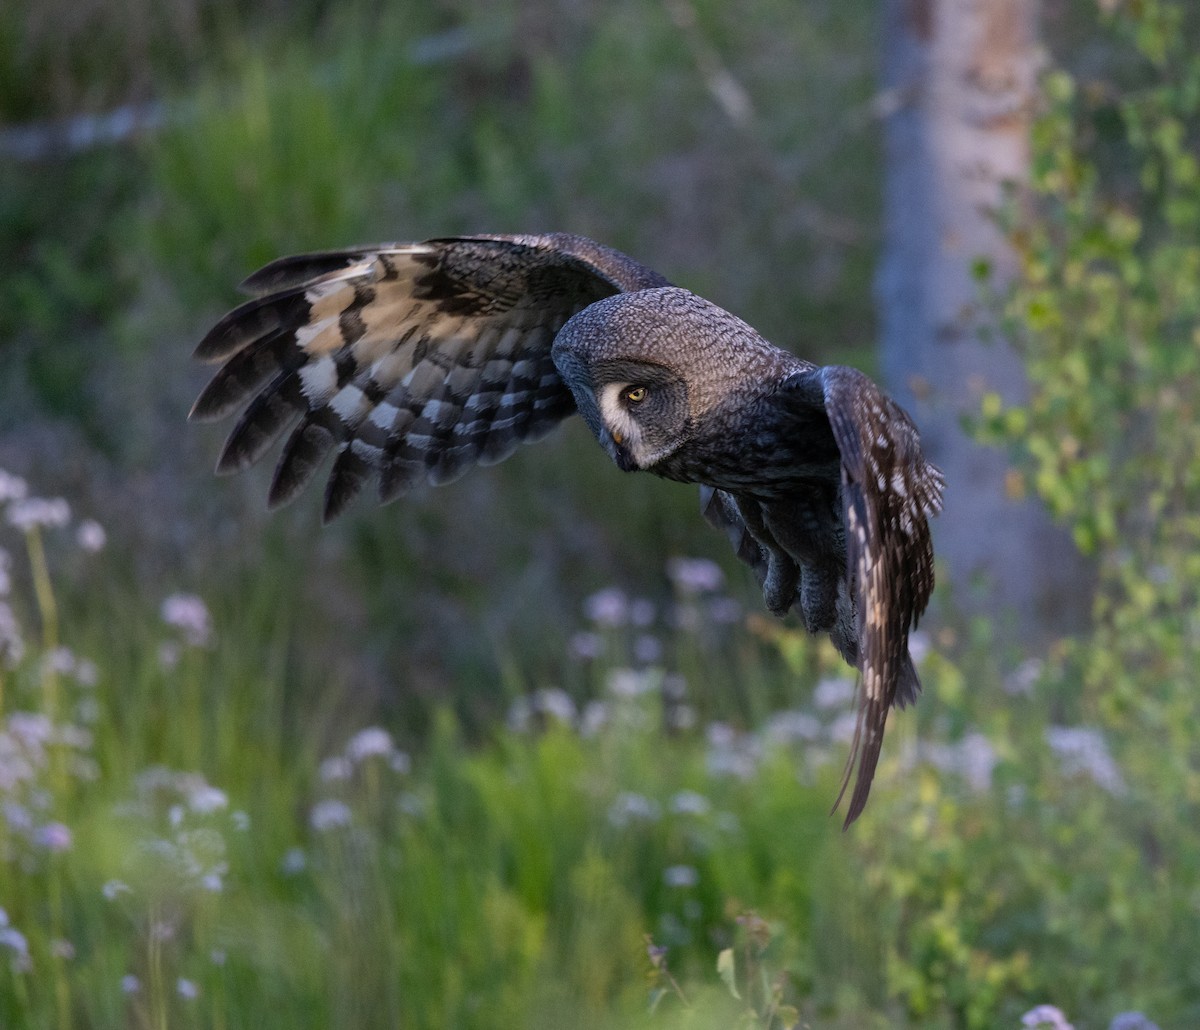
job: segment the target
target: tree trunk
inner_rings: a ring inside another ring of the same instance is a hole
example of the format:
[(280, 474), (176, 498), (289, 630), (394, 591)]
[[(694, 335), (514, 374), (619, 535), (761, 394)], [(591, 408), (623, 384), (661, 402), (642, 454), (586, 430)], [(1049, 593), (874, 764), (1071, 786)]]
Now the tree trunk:
[(1014, 258), (991, 214), (1001, 204), (1006, 183), (1021, 185), (1028, 178), (1030, 110), (1038, 66), (1037, 0), (885, 0), (884, 78), (897, 107), (886, 123), (885, 244), (877, 281), (884, 378), (918, 423), (928, 456), (946, 472), (945, 512), (934, 524), (939, 561), (954, 588), (954, 609), (990, 613), (1025, 635), (1043, 636), (1077, 627), (1087, 608), (1084, 565), (1065, 532), (1052, 525), (1043, 508), (1033, 499), (1017, 497), (1004, 453), (976, 444), (962, 426), (962, 415), (979, 413), (982, 394), (993, 390), (1009, 403), (1024, 402), (1028, 387), (1019, 355), (989, 327), (973, 268), (982, 258), (992, 270), (991, 284), (1001, 291), (1014, 272)]

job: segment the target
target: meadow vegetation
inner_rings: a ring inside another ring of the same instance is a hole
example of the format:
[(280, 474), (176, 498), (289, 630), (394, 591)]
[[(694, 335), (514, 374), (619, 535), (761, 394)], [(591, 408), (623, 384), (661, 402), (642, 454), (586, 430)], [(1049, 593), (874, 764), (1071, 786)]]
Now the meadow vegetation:
[(136, 146), (48, 159), (41, 182), (4, 167), (0, 223), (16, 244), (0, 257), (3, 465), (0, 475), (0, 1025), (27, 1027), (1057, 1027), (1190, 1027), (1200, 1016), (1200, 690), (1200, 439), (1200, 171), (1200, 71), (1195, 20), (1186, 4), (1141, 0), (1087, 24), (1087, 59), (1047, 78), (1032, 198), (1006, 215), (1024, 267), (1014, 293), (995, 299), (1028, 359), (1035, 390), (1022, 409), (985, 400), (978, 431), (1014, 455), (1013, 487), (1037, 492), (1097, 563), (1094, 627), (1035, 654), (944, 601), (913, 641), (926, 696), (892, 724), (869, 809), (848, 834), (828, 815), (853, 726), (853, 681), (830, 647), (766, 616), (745, 573), (698, 518), (692, 493), (605, 470), (581, 431), (387, 512), (363, 511), (322, 532), (310, 504), (264, 519), (261, 478), (238, 488), (207, 479), (215, 440), (176, 424), (191, 389), (186, 344), (229, 297), (228, 282), (281, 251), (468, 229), (575, 228), (623, 246), (813, 357), (869, 365), (877, 158), (871, 132), (872, 24), (858, 5), (761, 3), (614, 4), (605, 18), (577, 4), (390, 6), (264, 8), (179, 2), (145, 19), (140, 45), (112, 68), (90, 61), (87, 40), (125, 27), (103, 21), (56, 50), (10, 7), (0, 17), (4, 118), (49, 117), (142, 95), (165, 98), (165, 127)]

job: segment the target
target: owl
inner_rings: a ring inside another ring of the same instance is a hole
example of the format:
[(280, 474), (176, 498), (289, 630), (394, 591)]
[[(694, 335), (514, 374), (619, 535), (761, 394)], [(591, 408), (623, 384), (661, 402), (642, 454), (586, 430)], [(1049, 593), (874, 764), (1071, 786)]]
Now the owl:
[(942, 508), (943, 476), (924, 457), (916, 428), (905, 412), (861, 372), (842, 366), (817, 367), (767, 342), (745, 322), (617, 251), (576, 235), (548, 234), (448, 238), (286, 257), (271, 263), (243, 283), (254, 298), (223, 317), (197, 347), (196, 357), (221, 366), (196, 401), (190, 417), (210, 421), (241, 411), (216, 466), (222, 474), (245, 469), (288, 432), (268, 494), (272, 507), (294, 498), (333, 451), (323, 516), (334, 518), (369, 481), (386, 502), (421, 484), (445, 484), (477, 464), (497, 463), (578, 412), (617, 467), (699, 485), (703, 512), (729, 539), (759, 580), (766, 607), (779, 617), (794, 610), (810, 633), (827, 633), (839, 652), (862, 675), (857, 725), (835, 811), (853, 777), (846, 827), (863, 811), (879, 757), (889, 708), (914, 702), (920, 689), (907, 641), (935, 585), (929, 519)]

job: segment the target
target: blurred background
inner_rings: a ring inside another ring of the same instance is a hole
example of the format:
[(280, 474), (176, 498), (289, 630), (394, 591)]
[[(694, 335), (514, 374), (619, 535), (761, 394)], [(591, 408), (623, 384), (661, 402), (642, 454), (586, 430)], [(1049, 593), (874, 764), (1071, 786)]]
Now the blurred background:
[[(29, 0), (0, 10), (0, 769), (0, 1024), (18, 1026), (946, 1026), (1192, 1026), (1200, 1009), (1200, 747), (1195, 743), (1200, 573), (1200, 174), (1200, 36), (1189, 0), (1008, 0), (994, 24), (958, 0), (755, 0), (319, 2)], [(870, 807), (847, 835), (828, 817), (853, 725), (853, 678), (828, 645), (766, 616), (749, 575), (700, 516), (694, 490), (616, 471), (580, 424), (452, 485), (320, 526), (318, 494), (267, 515), (268, 467), (229, 480), (212, 477), (222, 429), (184, 421), (208, 373), (189, 354), (253, 269), (284, 253), (456, 233), (576, 231), (626, 251), (812, 361), (860, 366), (902, 394), (959, 484), (937, 539), (944, 585), (914, 641), (926, 696), (891, 725)], [(978, 130), (957, 166), (965, 182), (992, 159), (994, 191), (970, 228), (928, 204), (958, 187), (930, 157), (954, 130), (916, 97), (953, 61), (958, 31), (974, 40), (957, 117)], [(938, 224), (961, 283), (911, 245), (921, 222)], [(954, 363), (920, 348), (952, 320), (968, 338)], [(911, 270), (920, 302), (888, 288), (888, 262)], [(1011, 111), (978, 106), (978, 89), (1019, 97)], [(957, 558), (969, 543), (996, 559), (978, 573)], [(990, 146), (1016, 154), (1004, 189)], [(1035, 601), (1019, 590), (1055, 565)], [(910, 305), (918, 341), (896, 340)]]

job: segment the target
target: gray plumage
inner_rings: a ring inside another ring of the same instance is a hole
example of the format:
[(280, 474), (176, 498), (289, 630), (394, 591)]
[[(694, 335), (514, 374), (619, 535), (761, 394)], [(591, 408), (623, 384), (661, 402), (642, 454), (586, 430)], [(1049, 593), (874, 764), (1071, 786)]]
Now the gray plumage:
[(943, 477), (923, 458), (916, 430), (906, 413), (860, 372), (841, 366), (816, 367), (766, 342), (746, 323), (614, 250), (574, 235), (456, 237), (279, 259), (245, 281), (257, 296), (222, 319), (196, 348), (199, 359), (223, 363), (192, 409), (192, 418), (215, 419), (242, 410), (217, 464), (222, 473), (246, 468), (290, 429), (269, 491), (272, 506), (294, 498), (333, 450), (323, 514), (331, 519), (373, 478), (384, 502), (422, 483), (445, 484), (475, 465), (500, 461), (577, 410), (618, 467), (700, 485), (704, 512), (756, 573), (768, 609), (780, 616), (796, 608), (810, 633), (827, 632), (840, 653), (863, 674), (858, 724), (842, 790), (858, 767), (845, 825), (857, 818), (868, 797), (890, 706), (913, 702), (921, 688), (908, 651), (908, 633), (926, 607), (934, 582), (928, 518), (940, 511)]

